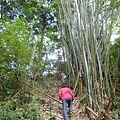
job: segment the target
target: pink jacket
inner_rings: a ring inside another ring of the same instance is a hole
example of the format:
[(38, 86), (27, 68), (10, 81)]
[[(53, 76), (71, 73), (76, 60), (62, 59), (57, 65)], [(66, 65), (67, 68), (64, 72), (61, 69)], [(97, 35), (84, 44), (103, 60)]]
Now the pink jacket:
[(71, 89), (68, 88), (68, 87), (64, 87), (60, 89), (58, 95), (61, 100), (66, 100), (64, 99), (72, 98), (74, 101), (74, 96), (71, 90)]

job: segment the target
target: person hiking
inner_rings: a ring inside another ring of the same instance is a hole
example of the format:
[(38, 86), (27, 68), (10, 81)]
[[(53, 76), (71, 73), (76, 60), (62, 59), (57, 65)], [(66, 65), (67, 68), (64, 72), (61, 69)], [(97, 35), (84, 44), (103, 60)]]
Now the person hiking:
[(59, 98), (62, 102), (63, 112), (63, 116), (64, 120), (68, 120), (67, 107), (68, 104), (69, 112), (70, 113), (72, 113), (72, 101), (74, 100), (74, 96), (71, 89), (67, 87), (68, 86), (64, 83), (63, 83), (60, 89), (58, 94)]

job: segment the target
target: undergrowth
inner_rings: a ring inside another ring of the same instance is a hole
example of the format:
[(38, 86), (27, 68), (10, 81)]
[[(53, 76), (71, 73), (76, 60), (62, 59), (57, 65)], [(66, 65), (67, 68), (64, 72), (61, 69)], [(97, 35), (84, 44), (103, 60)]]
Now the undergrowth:
[(33, 101), (29, 103), (27, 103), (21, 104), (21, 101), (18, 99), (15, 99), (11, 100), (0, 102), (0, 120), (44, 120), (44, 119), (41, 114), (41, 111), (40, 106), (37, 101)]
[[(39, 92), (32, 88), (27, 86), (28, 87), (25, 87), (24, 91), (20, 92), (16, 97), (11, 99), (7, 99), (0, 101), (0, 120), (43, 120), (53, 117), (53, 115), (49, 113), (47, 115), (43, 116), (42, 111), (42, 105), (46, 104), (46, 100), (43, 98), (42, 97)], [(50, 84), (45, 81), (43, 81), (37, 85), (37, 89), (43, 93), (47, 91), (47, 89), (46, 89), (48, 86)]]

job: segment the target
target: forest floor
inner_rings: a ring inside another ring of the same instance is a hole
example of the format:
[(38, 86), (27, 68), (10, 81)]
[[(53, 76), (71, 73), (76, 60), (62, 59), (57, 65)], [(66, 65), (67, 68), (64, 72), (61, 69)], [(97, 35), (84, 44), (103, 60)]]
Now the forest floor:
[[(59, 90), (62, 83), (62, 81), (55, 80), (51, 80), (51, 84), (48, 88), (48, 92), (46, 93), (48, 94), (54, 98), (54, 99), (51, 98), (47, 96), (46, 97), (47, 104), (42, 107), (44, 108), (42, 108), (44, 116), (48, 115), (46, 114), (51, 114), (51, 117), (46, 119), (47, 120), (63, 120), (62, 109), (62, 105), (59, 100), (58, 95)], [(80, 96), (79, 97), (75, 97), (74, 103), (72, 103), (72, 105), (73, 113), (70, 115), (68, 115), (69, 119), (70, 120), (90, 120), (85, 112), (85, 107), (79, 102)]]

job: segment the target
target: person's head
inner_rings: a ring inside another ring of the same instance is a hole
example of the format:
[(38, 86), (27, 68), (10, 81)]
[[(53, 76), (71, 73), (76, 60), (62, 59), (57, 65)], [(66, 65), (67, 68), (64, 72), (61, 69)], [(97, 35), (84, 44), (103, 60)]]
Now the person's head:
[(66, 83), (64, 83), (60, 86), (63, 88), (63, 87), (67, 87)]

